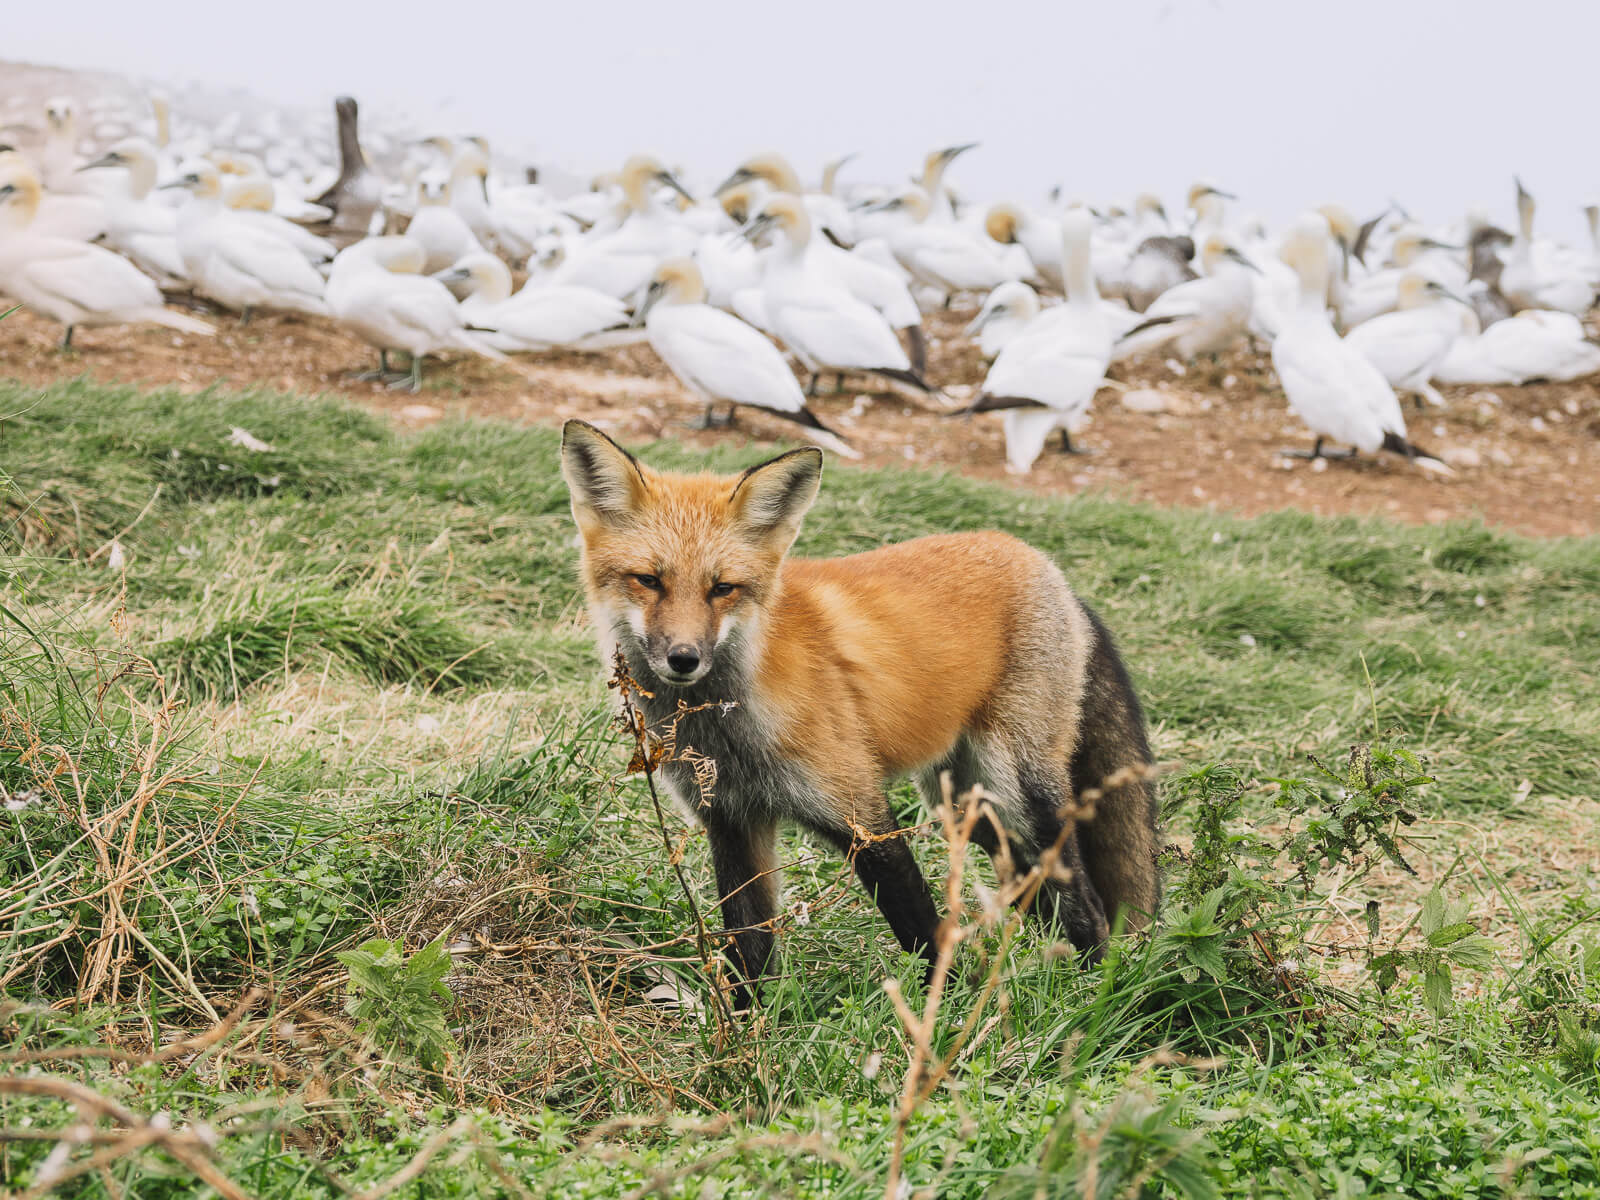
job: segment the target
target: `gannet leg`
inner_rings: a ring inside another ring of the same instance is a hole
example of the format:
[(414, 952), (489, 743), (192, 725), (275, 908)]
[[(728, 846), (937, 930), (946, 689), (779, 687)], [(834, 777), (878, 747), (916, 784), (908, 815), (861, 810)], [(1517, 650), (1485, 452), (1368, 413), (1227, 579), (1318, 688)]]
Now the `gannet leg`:
[(422, 384), (421, 369), (422, 355), (412, 354), (409, 374), (405, 375), (388, 385), (391, 390), (404, 390), (414, 394), (420, 393)]
[(349, 376), (353, 381), (361, 382), (372, 381), (388, 383), (405, 374), (396, 371), (389, 365), (387, 349), (380, 349), (380, 365), (377, 369), (354, 373)]
[(1342, 460), (1355, 458), (1358, 452), (1353, 448), (1342, 451), (1324, 450), (1323, 445), (1325, 440), (1323, 436), (1318, 436), (1313, 448), (1309, 451), (1298, 449), (1284, 449), (1279, 451), (1280, 456), (1310, 460), (1321, 458), (1331, 460)]
[(1090, 449), (1073, 446), (1069, 432), (1064, 426), (1060, 430), (1061, 437), (1059, 449), (1061, 454), (1072, 455), (1088, 455), (1094, 453)]

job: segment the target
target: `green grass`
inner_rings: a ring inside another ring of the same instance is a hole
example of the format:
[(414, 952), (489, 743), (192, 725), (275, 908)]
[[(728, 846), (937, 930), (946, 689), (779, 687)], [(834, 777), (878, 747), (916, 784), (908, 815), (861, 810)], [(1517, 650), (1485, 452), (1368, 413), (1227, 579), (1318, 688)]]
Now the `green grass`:
[[(921, 983), (841, 864), (796, 834), (785, 837), (784, 973), (736, 1035), (643, 998), (665, 982), (704, 996), (690, 913), (623, 747), (581, 611), (555, 433), (462, 421), (408, 436), (345, 404), (259, 393), (142, 393), (71, 383), (39, 393), (1, 387), (0, 530), (0, 837), (0, 1031), (37, 1069), (86, 1082), (134, 1110), (217, 1123), (216, 1164), (251, 1196), (329, 1195), (383, 1181), (447, 1127), (438, 1157), (394, 1195), (623, 1195), (882, 1195), (907, 1044), (882, 980), (920, 1004)], [(1296, 991), (1270, 979), (1248, 940), (1229, 952), (1252, 969), (1223, 988), (1177, 970), (1149, 940), (1094, 973), (1056, 956), (1029, 925), (1003, 959), (1003, 1008), (983, 998), (980, 966), (1002, 954), (997, 928), (980, 930), (959, 960), (935, 1046), (947, 1048), (968, 1012), (999, 1016), (906, 1128), (906, 1178), (943, 1196), (1123, 1194), (1147, 1167), (1156, 1194), (1600, 1196), (1600, 1079), (1557, 1053), (1559, 1017), (1592, 1030), (1600, 985), (1571, 945), (1593, 945), (1600, 881), (1591, 873), (1600, 791), (1599, 542), (1533, 542), (1466, 523), (1423, 528), (1285, 512), (1251, 520), (1082, 497), (1052, 500), (924, 472), (833, 468), (797, 551), (836, 555), (934, 531), (1002, 527), (1049, 552), (1116, 632), (1150, 714), (1158, 755), (1186, 766), (1228, 761), (1252, 779), (1308, 775), (1308, 752), (1336, 766), (1350, 745), (1382, 737), (1421, 755), (1431, 776), (1410, 852), (1496, 937), (1499, 964), (1485, 977), (1458, 971), (1455, 1008), (1433, 1016), (1412, 977), (1387, 994), (1319, 959)], [(456, 950), (448, 1008), (457, 1059), (440, 1080), (391, 1045), (383, 1067), (342, 1015), (345, 951), (374, 936), (417, 949), (441, 933)], [(1355, 874), (1305, 901), (1323, 947), (1369, 896), (1381, 902), (1383, 940), (1398, 938), (1427, 890), (1390, 874)], [(188, 1196), (195, 1176), (174, 1157), (146, 1150), (62, 1186), (68, 1195)], [(68, 1047), (144, 1049), (205, 1028), (251, 985), (265, 990), (241, 1025), (204, 1053), (113, 1070), (104, 1057), (37, 1059)], [(0, 1095), (0, 1128), (52, 1129), (76, 1120), (60, 1101)], [(52, 1141), (0, 1142), (0, 1189), (24, 1188)], [(701, 906), (712, 898), (704, 841), (673, 819), (669, 828)], [(1255, 790), (1239, 819), (1269, 831), (1288, 819)], [(707, 462), (665, 442), (637, 449), (660, 466)], [(943, 878), (945, 855), (931, 834), (916, 845), (931, 876)], [(1188, 844), (1195, 804), (1172, 815), (1168, 838)], [(731, 470), (764, 453), (738, 447), (709, 460)], [(256, 453), (228, 442), (236, 425), (272, 446)], [(1288, 941), (1298, 916), (1266, 930)]]

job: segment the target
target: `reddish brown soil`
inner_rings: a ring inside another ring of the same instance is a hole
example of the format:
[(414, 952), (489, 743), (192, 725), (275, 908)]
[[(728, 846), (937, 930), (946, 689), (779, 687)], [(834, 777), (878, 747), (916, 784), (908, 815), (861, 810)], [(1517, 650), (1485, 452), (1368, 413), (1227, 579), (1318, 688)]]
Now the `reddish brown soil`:
[[(1600, 526), (1600, 378), (1559, 385), (1445, 389), (1449, 408), (1409, 415), (1413, 440), (1458, 462), (1454, 478), (1438, 479), (1395, 457), (1314, 465), (1279, 457), (1279, 447), (1308, 445), (1311, 439), (1286, 406), (1266, 357), (1241, 348), (1215, 367), (1203, 362), (1182, 375), (1158, 360), (1113, 370), (1120, 384), (1166, 391), (1169, 411), (1152, 414), (1125, 409), (1117, 385), (1101, 390), (1089, 428), (1076, 441), (1093, 453), (1071, 457), (1048, 450), (1023, 484), (1006, 476), (999, 416), (951, 418), (904, 397), (862, 391), (868, 380), (847, 380), (845, 393), (819, 397), (817, 411), (863, 451), (866, 463), (936, 466), (1050, 492), (1099, 491), (1166, 504), (1213, 507), (1248, 514), (1288, 507), (1324, 514), (1379, 513), (1418, 523), (1477, 516), (1494, 525), (1544, 536), (1590, 534)], [(78, 330), (72, 353), (57, 350), (60, 328), (20, 311), (0, 324), (0, 375), (36, 385), (85, 374), (101, 381), (200, 389), (214, 384), (336, 393), (415, 425), (454, 411), (550, 425), (580, 415), (633, 440), (666, 434), (699, 445), (788, 437), (793, 427), (756, 411), (741, 410), (734, 429), (695, 433), (684, 425), (699, 409), (644, 345), (595, 355), (555, 354), (521, 361), (515, 370), (475, 359), (428, 363), (426, 391), (416, 397), (348, 379), (347, 373), (374, 365), (375, 353), (328, 320), (262, 315), (247, 326), (220, 316), (215, 339), (151, 328)], [(970, 312), (931, 316), (929, 378), (966, 400), (982, 380), (983, 363), (959, 330)]]

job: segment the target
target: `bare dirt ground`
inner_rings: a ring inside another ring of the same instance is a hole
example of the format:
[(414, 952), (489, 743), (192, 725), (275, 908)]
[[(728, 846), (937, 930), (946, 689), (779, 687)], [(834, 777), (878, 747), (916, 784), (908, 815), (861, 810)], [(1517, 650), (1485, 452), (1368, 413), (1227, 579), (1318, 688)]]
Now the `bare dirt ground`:
[[(1413, 440), (1456, 464), (1455, 477), (1440, 480), (1397, 458), (1309, 464), (1279, 457), (1279, 447), (1308, 447), (1311, 438), (1288, 410), (1266, 357), (1242, 347), (1214, 366), (1204, 360), (1186, 370), (1155, 359), (1113, 369), (1114, 384), (1100, 391), (1089, 427), (1075, 442), (1092, 453), (1069, 456), (1048, 449), (1025, 482), (1005, 474), (1000, 417), (952, 418), (919, 401), (880, 392), (868, 379), (847, 378), (844, 392), (819, 396), (818, 413), (862, 450), (867, 464), (932, 466), (1054, 493), (1097, 491), (1164, 504), (1209, 507), (1249, 514), (1290, 507), (1320, 514), (1376, 513), (1418, 523), (1477, 516), (1492, 525), (1543, 536), (1591, 534), (1600, 528), (1600, 377), (1559, 385), (1445, 389), (1448, 408), (1407, 413)], [(595, 355), (555, 354), (520, 361), (516, 370), (474, 359), (427, 363), (425, 391), (418, 397), (353, 380), (349, 373), (375, 365), (375, 352), (328, 320), (268, 314), (243, 327), (231, 316), (216, 317), (218, 336), (205, 339), (153, 328), (79, 329), (72, 352), (57, 350), (60, 327), (20, 311), (0, 324), (0, 375), (34, 385), (85, 375), (106, 383), (176, 386), (194, 392), (214, 385), (339, 394), (415, 426), (456, 412), (550, 425), (579, 415), (634, 441), (666, 435), (700, 445), (792, 438), (793, 427), (757, 411), (741, 409), (733, 429), (699, 432), (686, 427), (700, 407), (643, 344)], [(961, 402), (975, 395), (985, 370), (976, 348), (959, 332), (972, 313), (955, 311), (929, 316), (929, 378)], [(1132, 411), (1121, 402), (1127, 388), (1164, 392), (1161, 412)]]

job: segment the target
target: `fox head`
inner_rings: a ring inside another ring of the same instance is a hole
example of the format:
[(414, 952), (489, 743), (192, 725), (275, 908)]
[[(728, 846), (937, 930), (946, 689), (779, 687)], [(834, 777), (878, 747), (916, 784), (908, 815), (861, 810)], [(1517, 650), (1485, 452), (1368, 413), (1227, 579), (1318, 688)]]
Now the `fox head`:
[(781, 564), (821, 486), (822, 455), (818, 449), (795, 450), (733, 476), (667, 474), (650, 469), (586, 421), (569, 420), (564, 427), (561, 462), (582, 544), (582, 568), (591, 612), (602, 631), (642, 658), (659, 681), (674, 688), (691, 686), (711, 672), (719, 651), (750, 643), (776, 588)]

